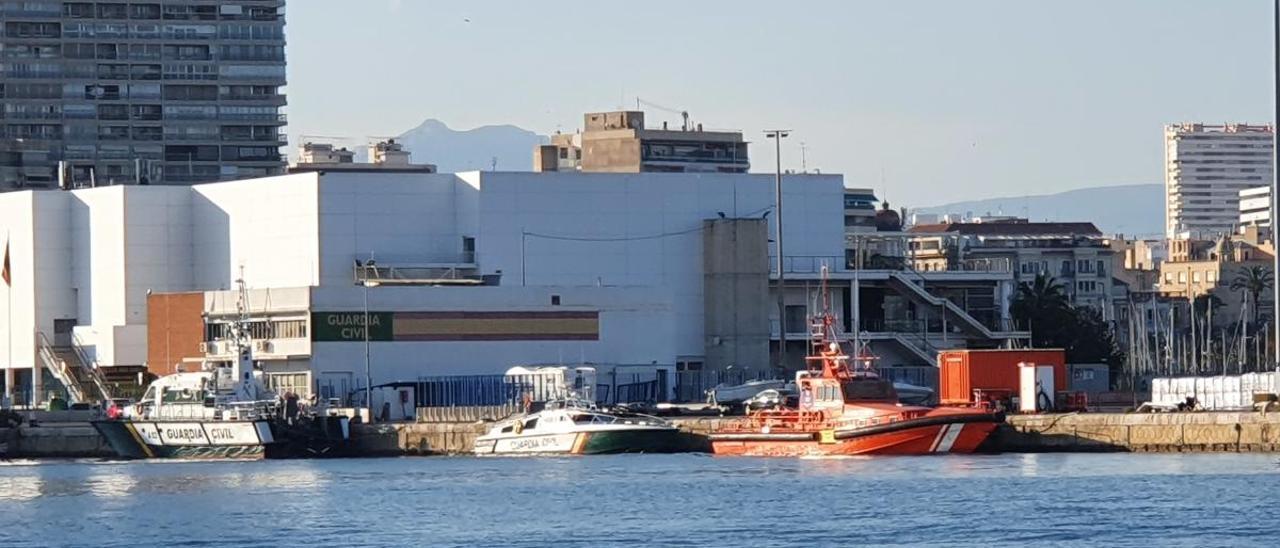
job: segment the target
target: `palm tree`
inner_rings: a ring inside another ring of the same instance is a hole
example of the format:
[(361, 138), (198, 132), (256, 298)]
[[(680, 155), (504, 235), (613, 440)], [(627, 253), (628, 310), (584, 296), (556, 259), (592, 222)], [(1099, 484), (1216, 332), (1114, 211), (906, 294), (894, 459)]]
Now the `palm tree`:
[(1272, 274), (1270, 270), (1260, 265), (1240, 267), (1230, 284), (1230, 289), (1234, 291), (1243, 291), (1253, 305), (1252, 318), (1254, 323), (1258, 323), (1258, 308), (1257, 304), (1261, 295), (1272, 287)]
[(1016, 315), (1030, 316), (1034, 312), (1069, 308), (1069, 301), (1062, 285), (1054, 278), (1042, 273), (1037, 275), (1034, 281), (1030, 283), (1024, 282), (1019, 285), (1012, 304), (1013, 312)]
[(1020, 284), (1011, 304), (1011, 312), (1015, 320), (1031, 329), (1035, 346), (1061, 346), (1067, 331), (1071, 329), (1072, 310), (1066, 293), (1062, 285), (1053, 278), (1044, 274), (1039, 274), (1033, 282)]

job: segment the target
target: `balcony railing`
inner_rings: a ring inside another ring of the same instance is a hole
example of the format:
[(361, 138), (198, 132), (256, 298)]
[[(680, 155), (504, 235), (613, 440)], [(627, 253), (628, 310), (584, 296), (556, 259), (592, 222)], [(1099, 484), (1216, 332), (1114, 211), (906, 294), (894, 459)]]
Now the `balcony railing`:
[[(825, 266), (832, 271), (848, 271), (847, 259), (842, 256), (808, 256), (786, 255), (783, 259), (783, 268), (786, 273), (818, 273)], [(770, 274), (777, 275), (776, 255), (770, 257)]]

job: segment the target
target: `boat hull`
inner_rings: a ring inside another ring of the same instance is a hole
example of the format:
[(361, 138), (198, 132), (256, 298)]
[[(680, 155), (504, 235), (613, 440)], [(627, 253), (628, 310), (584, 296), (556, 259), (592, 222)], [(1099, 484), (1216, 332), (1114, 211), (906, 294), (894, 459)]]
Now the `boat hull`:
[(348, 445), (349, 427), (346, 417), (316, 417), (292, 425), (276, 420), (234, 421), (150, 421), (114, 420), (92, 421), (93, 425), (120, 458), (131, 459), (164, 458), (183, 459), (228, 459), (307, 458), (343, 456)]
[(502, 437), (480, 437), (475, 444), (475, 453), (482, 455), (555, 454), (589, 455), (597, 454), (710, 452), (710, 448), (705, 438), (671, 429), (631, 429), (627, 430), (598, 431)]
[(917, 455), (976, 452), (1003, 419), (999, 415), (975, 414), (954, 416), (926, 417), (846, 431), (780, 432), (739, 432), (714, 434), (710, 436), (713, 451), (716, 455), (793, 457), (798, 456), (905, 455)]

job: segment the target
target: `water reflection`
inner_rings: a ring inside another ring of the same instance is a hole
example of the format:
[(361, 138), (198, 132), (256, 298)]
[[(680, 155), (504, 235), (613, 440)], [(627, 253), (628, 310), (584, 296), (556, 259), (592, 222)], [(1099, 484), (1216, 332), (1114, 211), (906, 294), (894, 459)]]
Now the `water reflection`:
[(34, 500), (42, 495), (41, 491), (43, 483), (39, 477), (29, 476), (19, 476), (15, 477), (5, 477), (0, 480), (0, 501), (14, 501), (18, 502)]
[(88, 492), (95, 497), (110, 499), (115, 498), (124, 498), (130, 496), (138, 484), (138, 479), (131, 474), (129, 468), (123, 467), (118, 467), (108, 473), (90, 476), (86, 481)]

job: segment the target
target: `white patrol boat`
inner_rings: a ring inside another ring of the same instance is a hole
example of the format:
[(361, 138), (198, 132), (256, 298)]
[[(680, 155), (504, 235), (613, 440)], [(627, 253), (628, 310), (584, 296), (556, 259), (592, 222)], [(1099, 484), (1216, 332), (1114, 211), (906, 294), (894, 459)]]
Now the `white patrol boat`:
[(325, 416), (322, 409), (309, 409), (294, 396), (280, 397), (262, 383), (262, 372), (254, 367), (251, 352), (251, 340), (246, 329), (245, 292), (242, 280), (237, 280), (241, 287), (240, 304), (241, 318), (231, 326), (229, 343), (236, 349), (236, 357), (229, 361), (204, 361), (201, 371), (176, 373), (158, 378), (149, 386), (140, 402), (126, 409), (123, 415), (92, 423), (118, 455), (124, 458), (273, 458), (335, 456), (341, 454), (349, 438), (349, 419), (345, 416)]
[(705, 438), (682, 432), (663, 419), (619, 409), (604, 410), (582, 399), (566, 398), (547, 402), (542, 410), (526, 414), (500, 422), (475, 441), (474, 452), (478, 455), (654, 453), (707, 452)]

